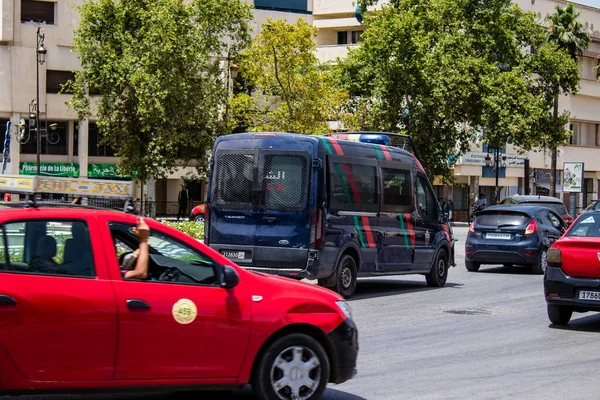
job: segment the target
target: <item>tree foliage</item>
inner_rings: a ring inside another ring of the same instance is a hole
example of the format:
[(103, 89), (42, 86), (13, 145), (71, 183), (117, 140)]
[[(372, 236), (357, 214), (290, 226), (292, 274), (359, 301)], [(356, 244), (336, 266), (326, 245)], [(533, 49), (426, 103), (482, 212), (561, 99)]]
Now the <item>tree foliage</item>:
[[(579, 78), (577, 66), (567, 53), (547, 41), (545, 29), (536, 22), (534, 14), (522, 11), (518, 6), (502, 0), (391, 0), (375, 14), (365, 19), (366, 28), (361, 46), (351, 52), (343, 64), (345, 85), (366, 113), (358, 118), (363, 124), (363, 128), (392, 131), (405, 131), (413, 136), (430, 175), (449, 176), (448, 157), (468, 150), (473, 142), (480, 139), (479, 133), (485, 130), (484, 141), (494, 145), (513, 144), (525, 151), (555, 140), (556, 132), (548, 127), (554, 92), (576, 91)], [(364, 8), (375, 1), (366, 0), (358, 3)]]
[[(177, 160), (204, 159), (205, 151), (211, 147), (214, 138), (223, 128), (219, 122), (227, 100), (226, 87), (218, 56), (229, 51), (234, 54), (249, 41), (248, 23), (252, 15), (249, 5), (239, 0), (193, 0), (189, 2), (178, 0), (89, 0), (80, 7), (81, 22), (75, 33), (74, 48), (80, 58), (82, 69), (75, 73), (75, 80), (70, 84), (74, 93), (70, 103), (82, 120), (94, 113), (104, 142), (110, 145), (122, 159), (120, 165), (124, 173), (138, 172), (138, 178), (161, 177), (174, 167)], [(102, 95), (91, 101), (88, 93)]]
[(343, 120), (347, 125), (351, 125), (352, 116), (343, 110), (348, 100), (347, 92), (336, 86), (335, 72), (332, 66), (321, 64), (315, 54), (316, 47), (313, 39), (317, 29), (302, 19), (293, 24), (289, 24), (284, 20), (268, 20), (263, 24), (260, 34), (253, 41), (248, 50), (244, 52), (239, 62), (239, 69), (247, 84), (251, 89), (244, 93), (238, 93), (231, 101), (231, 127), (235, 128), (241, 125), (253, 131), (281, 131), (317, 134), (330, 131), (328, 121)]

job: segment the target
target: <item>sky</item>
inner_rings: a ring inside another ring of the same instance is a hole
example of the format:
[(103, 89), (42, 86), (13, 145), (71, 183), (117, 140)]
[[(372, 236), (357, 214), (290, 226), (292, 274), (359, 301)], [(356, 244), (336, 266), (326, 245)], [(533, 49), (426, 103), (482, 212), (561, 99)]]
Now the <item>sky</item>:
[(600, 8), (600, 0), (573, 0), (573, 3), (586, 5), (598, 8)]

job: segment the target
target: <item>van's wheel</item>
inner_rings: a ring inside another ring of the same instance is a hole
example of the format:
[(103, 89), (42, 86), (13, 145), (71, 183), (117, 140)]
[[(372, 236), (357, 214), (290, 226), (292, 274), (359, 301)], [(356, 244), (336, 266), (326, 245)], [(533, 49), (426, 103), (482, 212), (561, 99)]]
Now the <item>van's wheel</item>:
[(553, 324), (560, 325), (567, 325), (571, 318), (572, 314), (572, 309), (568, 307), (564, 306), (552, 305), (547, 305), (547, 311), (549, 319)]
[(546, 270), (547, 266), (547, 251), (544, 247), (540, 253), (540, 254), (536, 263), (531, 266), (532, 272), (535, 274), (544, 274)]
[(348, 299), (354, 295), (357, 284), (357, 267), (354, 258), (349, 255), (344, 255), (341, 259), (336, 270), (336, 282), (334, 290), (345, 298)]
[(471, 272), (477, 272), (479, 269), (481, 264), (476, 262), (465, 261), (465, 265), (467, 270)]
[(445, 250), (441, 249), (438, 253), (435, 260), (430, 272), (426, 275), (426, 279), (428, 286), (433, 287), (443, 287), (447, 281), (448, 271), (448, 258)]
[(255, 394), (260, 400), (288, 400), (303, 399), (310, 400), (319, 399), (322, 395), (329, 379), (329, 372), (330, 368), (328, 356), (320, 343), (308, 335), (296, 333), (279, 338), (269, 346), (258, 361), (256, 368), (253, 372), (252, 387)]

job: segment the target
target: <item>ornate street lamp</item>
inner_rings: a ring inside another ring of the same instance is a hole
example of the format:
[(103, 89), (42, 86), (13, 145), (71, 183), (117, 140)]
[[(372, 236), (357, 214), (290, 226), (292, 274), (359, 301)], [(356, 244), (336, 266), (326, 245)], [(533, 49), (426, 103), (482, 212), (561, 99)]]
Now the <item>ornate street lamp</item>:
[(36, 115), (36, 128), (37, 150), (36, 154), (37, 156), (36, 160), (37, 164), (37, 175), (40, 175), (41, 162), (40, 158), (41, 152), (41, 142), (40, 121), (39, 123), (40, 115), (39, 99), (40, 95), (40, 85), (39, 66), (45, 64), (47, 51), (44, 45), (45, 33), (39, 26), (37, 30), (36, 65), (36, 82), (37, 86), (36, 91), (37, 101), (30, 105), (30, 117), (33, 110)]

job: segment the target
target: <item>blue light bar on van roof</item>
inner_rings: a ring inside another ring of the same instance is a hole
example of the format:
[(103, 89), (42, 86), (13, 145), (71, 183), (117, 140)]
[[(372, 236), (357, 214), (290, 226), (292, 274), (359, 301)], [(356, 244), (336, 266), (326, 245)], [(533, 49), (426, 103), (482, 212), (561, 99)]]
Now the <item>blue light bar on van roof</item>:
[(343, 139), (351, 141), (367, 143), (371, 143), (375, 144), (386, 145), (390, 144), (390, 139), (387, 135), (381, 134), (333, 134), (329, 137), (340, 139)]

